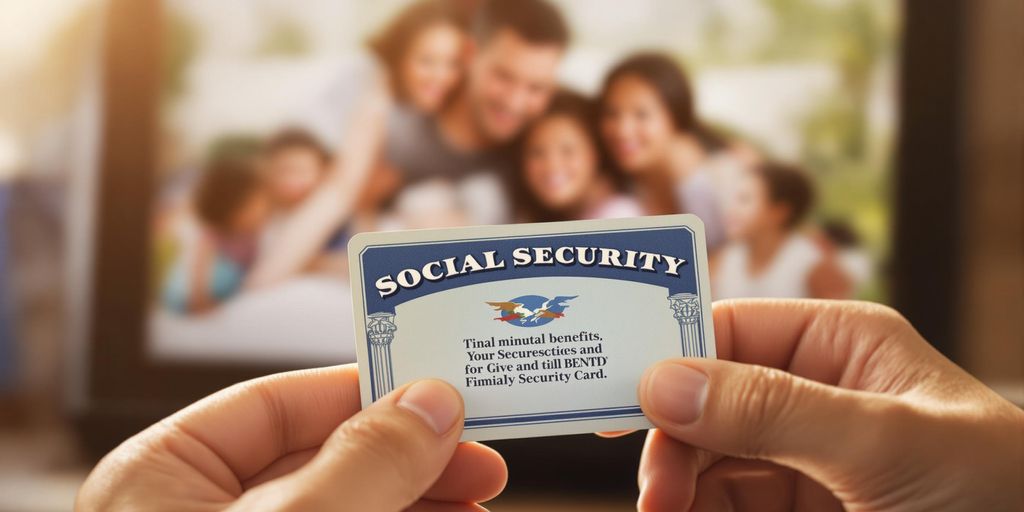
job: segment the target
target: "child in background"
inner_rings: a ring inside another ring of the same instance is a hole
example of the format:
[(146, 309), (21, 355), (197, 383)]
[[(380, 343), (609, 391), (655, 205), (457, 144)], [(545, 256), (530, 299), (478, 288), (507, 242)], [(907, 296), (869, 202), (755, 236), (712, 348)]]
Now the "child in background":
[(731, 198), (726, 202), (724, 214), (725, 229), (729, 242), (712, 261), (712, 291), (715, 299), (744, 297), (829, 298), (848, 298), (851, 292), (850, 283), (833, 256), (810, 237), (800, 231), (800, 227), (813, 202), (812, 182), (804, 172), (794, 167), (772, 163), (761, 163), (746, 173), (740, 179)]
[(547, 113), (533, 123), (525, 136), (521, 159), (522, 177), (521, 212), (529, 221), (546, 221), (630, 217), (644, 214), (639, 205), (621, 192), (622, 186), (618, 176), (610, 172), (602, 151), (597, 126), (598, 109), (595, 103), (578, 94), (564, 91), (554, 98)]
[[(291, 212), (307, 198), (322, 184), (333, 163), (333, 157), (326, 147), (311, 133), (299, 128), (288, 128), (271, 137), (266, 143), (263, 150), (264, 172), (269, 194), (275, 211), (264, 231), (261, 244), (273, 244), (278, 238), (278, 231)], [(338, 226), (326, 244), (325, 250), (331, 252), (345, 251), (349, 235), (345, 226)], [(313, 262), (312, 267), (317, 267), (319, 263)], [(318, 262), (324, 258), (317, 258)]]
[(269, 215), (270, 203), (262, 178), (252, 159), (228, 158), (213, 161), (204, 169), (193, 195), (192, 209), (196, 219), (196, 226), (186, 236), (181, 253), (164, 286), (164, 302), (169, 309), (182, 313), (198, 313), (208, 311), (232, 296), (242, 288), (246, 273), (255, 256), (259, 234)]
[(820, 246), (826, 251), (834, 255), (839, 266), (848, 277), (856, 296), (870, 282), (874, 274), (874, 266), (871, 258), (855, 228), (847, 220), (836, 218), (823, 220), (821, 227), (821, 232), (815, 234)]
[(328, 150), (309, 132), (299, 129), (287, 129), (280, 132), (267, 141), (263, 150), (266, 169), (266, 178), (270, 197), (276, 208), (285, 211), (290, 210), (302, 202), (317, 186), (321, 184), (331, 162), (331, 156)]

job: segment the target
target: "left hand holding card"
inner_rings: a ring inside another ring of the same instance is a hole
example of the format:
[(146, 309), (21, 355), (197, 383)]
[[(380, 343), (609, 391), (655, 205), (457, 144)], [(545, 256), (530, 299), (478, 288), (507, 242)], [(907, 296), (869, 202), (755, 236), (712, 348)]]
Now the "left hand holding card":
[(82, 511), (114, 511), (158, 508), (177, 511), (224, 510), (231, 511), (276, 510), (326, 511), (339, 509), (365, 511), (400, 510), (480, 510), (468, 504), (492, 499), (504, 487), (508, 472), (499, 454), (479, 443), (459, 443), (463, 413), (462, 402), (457, 392), (444, 382), (427, 380), (408, 384), (360, 411), (358, 371), (354, 364), (276, 374), (239, 383), (192, 404), (122, 443), (96, 466), (77, 493), (75, 507)]

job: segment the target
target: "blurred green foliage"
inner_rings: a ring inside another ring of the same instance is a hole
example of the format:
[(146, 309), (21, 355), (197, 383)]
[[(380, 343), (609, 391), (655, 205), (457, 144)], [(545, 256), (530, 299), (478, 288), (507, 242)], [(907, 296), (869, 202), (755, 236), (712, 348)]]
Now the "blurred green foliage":
[[(702, 67), (784, 63), (825, 63), (836, 68), (839, 86), (816, 100), (798, 125), (804, 145), (798, 162), (815, 176), (819, 186), (816, 219), (842, 219), (858, 234), (861, 242), (883, 269), (888, 255), (891, 220), (890, 178), (892, 173), (893, 132), (873, 126), (869, 118), (869, 103), (876, 75), (896, 61), (900, 15), (899, 3), (886, 0), (759, 0), (770, 28), (759, 44), (737, 49), (729, 20), (730, 12), (718, 11), (705, 26), (704, 38), (706, 45), (695, 59)], [(888, 297), (880, 274), (864, 291), (861, 298), (883, 301)]]
[(305, 55), (311, 52), (312, 45), (302, 24), (295, 20), (287, 17), (278, 17), (269, 22), (269, 27), (265, 32), (254, 53), (256, 57), (292, 57)]
[(183, 96), (187, 92), (186, 71), (198, 53), (202, 43), (199, 31), (192, 21), (174, 9), (166, 9), (167, 22), (165, 26), (162, 41), (162, 60), (161, 64), (162, 96), (165, 102), (172, 101)]
[(263, 143), (263, 138), (258, 135), (252, 134), (227, 134), (214, 139), (210, 144), (207, 155), (205, 155), (204, 161), (208, 161), (229, 159), (247, 159), (256, 157), (261, 150)]

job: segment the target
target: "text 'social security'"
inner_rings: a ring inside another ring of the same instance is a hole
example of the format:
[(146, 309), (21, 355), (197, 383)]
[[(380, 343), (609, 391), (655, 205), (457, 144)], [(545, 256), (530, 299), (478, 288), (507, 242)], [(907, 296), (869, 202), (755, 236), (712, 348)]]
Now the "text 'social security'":
[[(572, 265), (607, 267), (652, 272), (662, 272), (668, 276), (679, 277), (679, 268), (688, 262), (684, 259), (668, 255), (627, 249), (623, 250), (613, 248), (564, 246), (556, 248), (548, 247), (517, 248), (512, 251), (513, 267)], [(382, 299), (402, 290), (416, 288), (424, 282), (436, 282), (456, 276), (506, 268), (506, 260), (494, 251), (483, 251), (479, 257), (469, 254), (430, 261), (418, 268), (407, 268), (396, 273), (385, 275), (376, 280), (375, 286)]]

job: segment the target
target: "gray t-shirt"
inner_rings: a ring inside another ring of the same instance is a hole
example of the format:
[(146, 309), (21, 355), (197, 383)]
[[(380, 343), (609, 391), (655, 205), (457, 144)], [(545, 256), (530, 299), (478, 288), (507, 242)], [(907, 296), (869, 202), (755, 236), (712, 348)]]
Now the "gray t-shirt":
[(506, 147), (474, 152), (465, 152), (452, 147), (445, 139), (434, 119), (402, 107), (395, 107), (389, 115), (384, 151), (385, 158), (401, 173), (406, 187), (412, 188), (425, 183), (447, 182), (455, 189), (454, 200), (460, 203), (452, 206), (464, 210), (468, 219), (475, 224), (491, 224), (508, 222), (510, 218), (510, 189), (508, 181), (514, 169), (515, 161), (513, 152)]

